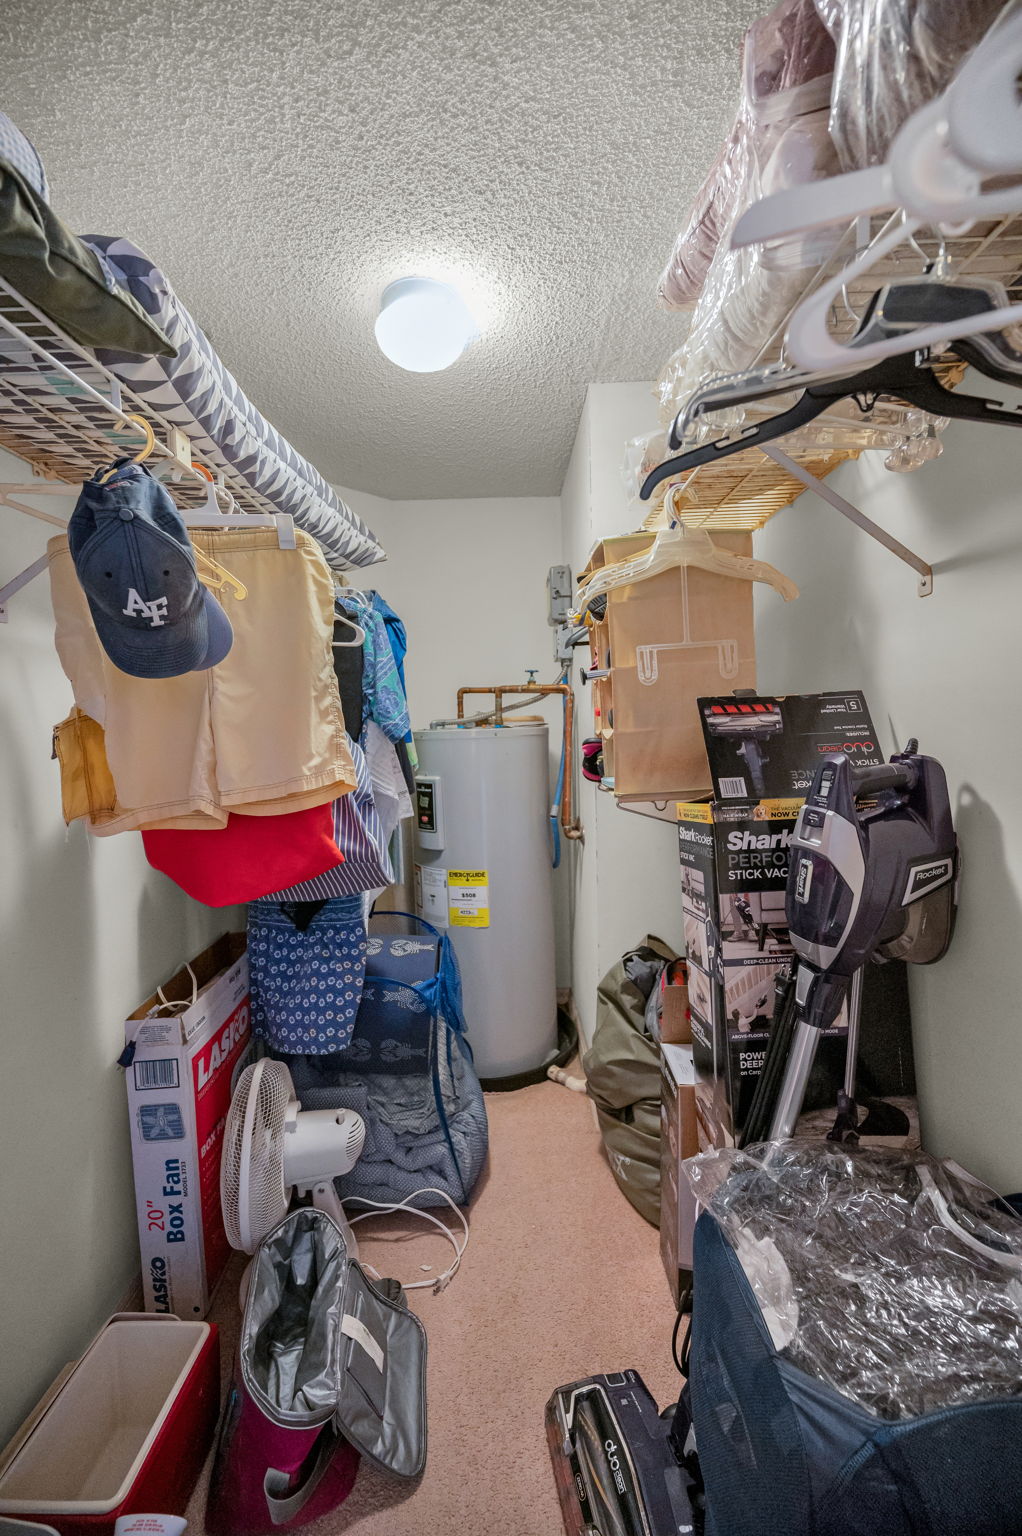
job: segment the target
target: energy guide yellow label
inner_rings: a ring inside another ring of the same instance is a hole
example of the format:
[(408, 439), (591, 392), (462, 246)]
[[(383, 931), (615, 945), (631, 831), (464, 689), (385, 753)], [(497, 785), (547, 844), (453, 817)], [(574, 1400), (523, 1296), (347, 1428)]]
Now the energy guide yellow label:
[(449, 925), (455, 927), (489, 928), (489, 888), (488, 871), (484, 869), (450, 869), (447, 876)]

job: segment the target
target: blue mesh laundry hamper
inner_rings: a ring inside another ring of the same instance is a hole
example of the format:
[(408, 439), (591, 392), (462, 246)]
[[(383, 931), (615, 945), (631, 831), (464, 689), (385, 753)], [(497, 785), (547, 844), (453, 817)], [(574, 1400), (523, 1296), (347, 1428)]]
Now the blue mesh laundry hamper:
[[(368, 939), (365, 982), (351, 1043), (344, 1051), (328, 1055), (289, 1057), (290, 1069), (303, 1109), (344, 1108), (356, 1110), (366, 1122), (366, 1146), (353, 1171), (336, 1181), (341, 1196), (396, 1204), (421, 1190), (440, 1189), (457, 1203), (466, 1203), (484, 1165), (488, 1143), (487, 1112), (466, 1036), (458, 965), (450, 938), (417, 916), (388, 912), (373, 919)], [(441, 1195), (423, 1194), (416, 1203), (423, 1206), (444, 1204)], [(391, 931), (397, 921), (412, 932)]]

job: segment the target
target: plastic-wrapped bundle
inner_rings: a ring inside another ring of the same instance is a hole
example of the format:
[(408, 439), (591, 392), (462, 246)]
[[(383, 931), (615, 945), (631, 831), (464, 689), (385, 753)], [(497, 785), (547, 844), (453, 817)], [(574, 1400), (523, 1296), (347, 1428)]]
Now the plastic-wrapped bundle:
[(834, 51), (832, 40), (818, 18), (812, 0), (784, 0), (748, 30), (743, 47), (743, 82), (739, 108), (732, 131), (698, 192), (688, 220), (660, 282), (660, 298), (670, 308), (689, 308), (699, 299), (711, 263), (739, 212), (756, 196), (829, 174), (836, 169), (827, 124)]
[[(805, 288), (805, 267), (817, 265), (831, 254), (841, 235), (825, 229), (768, 248), (750, 247), (733, 250), (725, 237), (714, 252), (696, 303), (687, 340), (670, 361), (658, 386), (664, 423), (671, 419), (685, 398), (710, 377), (738, 372), (757, 362)], [(815, 168), (821, 176), (835, 170), (824, 112), (816, 112), (785, 131), (796, 162), (795, 145), (826, 144), (827, 150)], [(741, 208), (779, 187), (757, 173), (749, 175), (741, 200)], [(771, 165), (774, 169), (787, 165), (785, 140), (777, 143)]]
[(921, 1154), (850, 1150), (824, 1142), (789, 1142), (702, 1154), (683, 1165), (696, 1196), (720, 1224), (737, 1253), (775, 1345), (796, 1365), (883, 1419), (899, 1420), (962, 1404), (1022, 1395), (1022, 1221), (984, 1186), (956, 1166)]
[(710, 265), (717, 250), (734, 221), (741, 190), (746, 184), (749, 171), (749, 146), (747, 125), (739, 118), (696, 195), (687, 224), (679, 236), (659, 283), (658, 296), (666, 307), (677, 309), (689, 308), (696, 302), (704, 285)]
[(829, 127), (843, 171), (884, 162), (894, 135), (909, 116), (944, 90), (969, 51), (980, 41), (1003, 8), (1003, 0), (816, 0), (816, 9), (837, 47)]
[(670, 454), (666, 430), (658, 429), (639, 437), (626, 441), (624, 459), (621, 467), (622, 479), (628, 501), (638, 503), (640, 489), (646, 478)]

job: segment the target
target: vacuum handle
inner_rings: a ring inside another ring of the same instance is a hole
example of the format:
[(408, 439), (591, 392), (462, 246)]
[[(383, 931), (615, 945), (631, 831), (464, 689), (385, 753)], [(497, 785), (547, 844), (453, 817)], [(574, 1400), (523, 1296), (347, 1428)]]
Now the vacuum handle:
[(915, 765), (895, 762), (885, 764), (852, 768), (851, 777), (853, 794), (858, 797), (888, 789), (912, 789), (917, 781), (918, 775)]

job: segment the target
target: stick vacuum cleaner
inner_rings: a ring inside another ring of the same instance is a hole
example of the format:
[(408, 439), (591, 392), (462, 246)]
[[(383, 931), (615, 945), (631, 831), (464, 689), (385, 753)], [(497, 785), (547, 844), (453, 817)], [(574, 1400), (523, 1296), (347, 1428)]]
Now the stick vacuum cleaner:
[[(867, 961), (901, 960), (926, 965), (941, 959), (951, 941), (956, 907), (958, 852), (944, 771), (935, 759), (919, 754), (915, 739), (886, 765), (856, 768), (841, 754), (822, 759), (794, 830), (785, 908), (796, 961), (793, 982), (793, 1022), (784, 1073), (773, 1110), (769, 1140), (790, 1138), (799, 1114), (822, 1031), (835, 1022), (850, 987), (857, 1002), (858, 985), (851, 985)], [(854, 1062), (855, 1038), (849, 1038), (850, 1059)]]
[(705, 707), (704, 714), (707, 730), (714, 736), (735, 739), (738, 743), (737, 752), (748, 768), (753, 794), (761, 799), (765, 794), (764, 768), (768, 760), (765, 744), (773, 737), (782, 733), (783, 724), (779, 708), (762, 700), (751, 702), (737, 700), (733, 703), (717, 703)]

